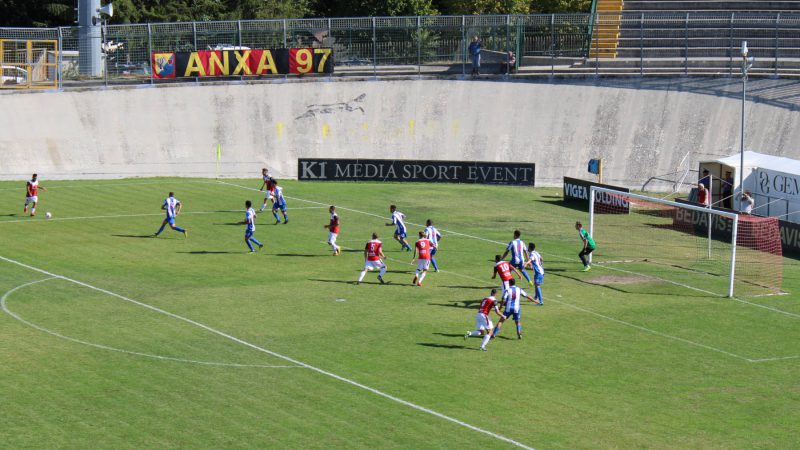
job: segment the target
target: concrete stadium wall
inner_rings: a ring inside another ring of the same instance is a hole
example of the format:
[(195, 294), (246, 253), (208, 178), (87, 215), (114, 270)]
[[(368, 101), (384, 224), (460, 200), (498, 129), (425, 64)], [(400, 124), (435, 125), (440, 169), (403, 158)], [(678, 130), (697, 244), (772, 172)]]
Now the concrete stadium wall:
[[(267, 165), (279, 178), (297, 177), (296, 157), (388, 158), (535, 162), (537, 185), (558, 185), (563, 175), (588, 179), (586, 164), (591, 157), (604, 158), (605, 182), (639, 189), (648, 178), (696, 166), (698, 161), (739, 152), (741, 81), (734, 79), (607, 80), (516, 82), (451, 80), (337, 81), (162, 86), (40, 93), (0, 94), (0, 179), (25, 179), (35, 170), (44, 179), (129, 177), (134, 176), (214, 176), (216, 171), (215, 144), (222, 144), (222, 160), (218, 168), (223, 176), (258, 176), (260, 167)], [(800, 82), (785, 80), (752, 80), (749, 85), (747, 149), (800, 159)]]

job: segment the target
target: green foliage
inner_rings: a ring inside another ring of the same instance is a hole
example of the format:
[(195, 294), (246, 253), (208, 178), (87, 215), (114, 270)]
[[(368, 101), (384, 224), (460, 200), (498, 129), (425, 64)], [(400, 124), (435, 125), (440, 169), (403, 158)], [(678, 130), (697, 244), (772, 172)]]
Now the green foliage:
[(585, 13), (590, 12), (591, 4), (591, 0), (531, 0), (531, 13)]
[(75, 18), (73, 0), (57, 0), (41, 1), (19, 0), (0, 0), (0, 26), (31, 27), (44, 27), (62, 25), (71, 25)]
[(526, 14), (530, 12), (530, 0), (442, 0), (442, 10), (449, 14), (465, 14), (469, 15), (476, 14)]
[(401, 16), (434, 15), (438, 13), (431, 0), (343, 0), (335, 2), (331, 2), (322, 0), (317, 0), (314, 6), (315, 15), (326, 17), (351, 17), (374, 16)]
[[(393, 16), (480, 14), (517, 14), (571, 12), (588, 12), (592, 0), (343, 0), (334, 2), (323, 0), (113, 0), (115, 13), (110, 23), (132, 23), (260, 19), (279, 18)], [(0, 26), (47, 27), (72, 25), (76, 18), (74, 8), (76, 0), (52, 0), (40, 1), (18, 0), (0, 0)]]

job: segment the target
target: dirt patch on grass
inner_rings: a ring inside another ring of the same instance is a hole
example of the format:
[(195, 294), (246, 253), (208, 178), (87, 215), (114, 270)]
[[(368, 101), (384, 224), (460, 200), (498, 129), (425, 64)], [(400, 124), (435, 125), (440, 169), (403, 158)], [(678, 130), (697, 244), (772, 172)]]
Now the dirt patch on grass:
[(621, 276), (609, 275), (607, 276), (602, 276), (596, 277), (588, 281), (591, 283), (600, 285), (611, 284), (638, 284), (652, 282), (653, 280), (649, 278), (641, 276)]

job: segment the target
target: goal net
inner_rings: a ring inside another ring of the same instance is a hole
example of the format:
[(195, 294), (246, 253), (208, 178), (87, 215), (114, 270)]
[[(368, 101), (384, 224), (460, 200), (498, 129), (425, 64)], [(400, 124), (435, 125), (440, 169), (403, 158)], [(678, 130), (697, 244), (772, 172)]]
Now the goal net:
[(590, 232), (598, 246), (593, 258), (593, 263), (641, 278), (644, 282), (665, 283), (681, 286), (700, 292), (723, 296), (750, 296), (774, 294), (781, 292), (782, 270), (782, 250), (777, 218), (751, 216), (716, 210), (694, 204), (671, 201), (599, 187), (592, 187), (590, 198)]

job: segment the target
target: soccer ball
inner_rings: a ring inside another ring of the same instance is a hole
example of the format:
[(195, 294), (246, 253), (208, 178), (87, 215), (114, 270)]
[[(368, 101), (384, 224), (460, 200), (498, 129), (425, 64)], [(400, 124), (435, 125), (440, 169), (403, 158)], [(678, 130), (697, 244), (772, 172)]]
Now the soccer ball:
[(49, 212), (46, 212), (45, 216), (48, 220), (49, 219), (52, 217), (52, 214)]

